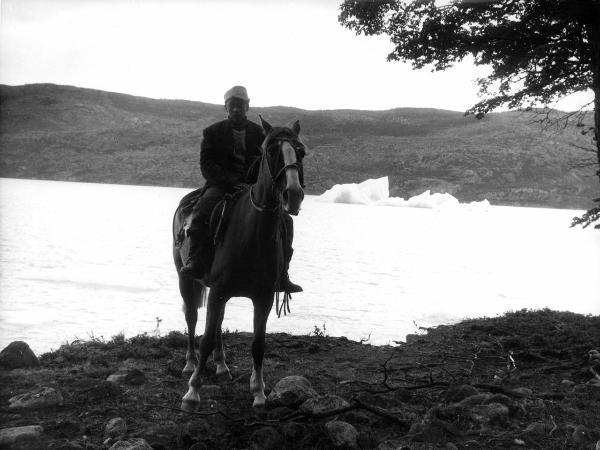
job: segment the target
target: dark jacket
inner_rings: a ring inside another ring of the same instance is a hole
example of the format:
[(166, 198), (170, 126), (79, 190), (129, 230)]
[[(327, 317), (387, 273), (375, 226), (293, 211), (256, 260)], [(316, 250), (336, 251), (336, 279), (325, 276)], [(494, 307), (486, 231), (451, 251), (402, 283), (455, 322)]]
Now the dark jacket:
[(202, 174), (206, 180), (206, 186), (217, 185), (227, 188), (231, 187), (240, 182), (253, 183), (256, 179), (249, 179), (246, 175), (253, 164), (261, 155), (261, 145), (265, 137), (263, 129), (257, 124), (248, 120), (246, 124), (245, 147), (245, 159), (244, 166), (240, 167), (236, 162), (234, 154), (234, 141), (232, 127), (230, 119), (215, 123), (204, 129), (200, 155), (200, 165)]

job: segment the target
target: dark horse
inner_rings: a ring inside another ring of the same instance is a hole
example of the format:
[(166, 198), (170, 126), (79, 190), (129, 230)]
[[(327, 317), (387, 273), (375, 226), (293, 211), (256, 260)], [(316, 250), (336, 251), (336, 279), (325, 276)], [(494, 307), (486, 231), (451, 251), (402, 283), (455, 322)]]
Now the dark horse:
[[(260, 117), (266, 134), (263, 144), (257, 182), (237, 195), (225, 212), (226, 223), (218, 226), (220, 236), (216, 243), (213, 263), (208, 275), (202, 280), (194, 280), (179, 276), (179, 287), (184, 303), (184, 309), (188, 330), (188, 345), (183, 375), (191, 374), (188, 391), (183, 397), (182, 408), (186, 410), (197, 410), (200, 402), (199, 390), (208, 357), (212, 351), (217, 375), (232, 378), (225, 362), (221, 329), (226, 303), (232, 297), (247, 297), (252, 300), (254, 311), (254, 337), (252, 345), (253, 369), (250, 381), (250, 390), (254, 397), (253, 406), (263, 406), (265, 401), (263, 374), (263, 358), (265, 346), (266, 323), (273, 305), (284, 263), (282, 240), (282, 222), (284, 214), (297, 215), (304, 197), (302, 160), (306, 151), (298, 136), (300, 130), (299, 121), (291, 127), (273, 127)], [(175, 213), (173, 226), (174, 242), (173, 252), (175, 264), (178, 274), (187, 252), (177, 241), (189, 218), (180, 206)], [(207, 300), (205, 331), (199, 345), (199, 360), (195, 350), (195, 330), (199, 308)]]

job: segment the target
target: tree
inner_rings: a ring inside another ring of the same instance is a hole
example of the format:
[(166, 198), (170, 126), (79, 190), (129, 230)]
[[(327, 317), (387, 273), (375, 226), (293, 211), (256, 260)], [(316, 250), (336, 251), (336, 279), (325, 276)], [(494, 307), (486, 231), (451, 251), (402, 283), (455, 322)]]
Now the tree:
[[(342, 25), (364, 35), (388, 35), (395, 48), (388, 56), (388, 60), (410, 62), (416, 70), (430, 65), (434, 71), (444, 70), (471, 54), (476, 65), (490, 65), (491, 73), (488, 77), (477, 80), (483, 99), (465, 112), (479, 118), (501, 106), (525, 109), (541, 104), (547, 105), (560, 98), (576, 92), (592, 90), (594, 94), (594, 150), (600, 165), (600, 0), (457, 0), (450, 4), (436, 5), (436, 0), (418, 0), (411, 2), (396, 0), (346, 0), (341, 4), (339, 20)], [(586, 217), (598, 218), (600, 208), (592, 208)], [(595, 173), (600, 178), (600, 169)]]

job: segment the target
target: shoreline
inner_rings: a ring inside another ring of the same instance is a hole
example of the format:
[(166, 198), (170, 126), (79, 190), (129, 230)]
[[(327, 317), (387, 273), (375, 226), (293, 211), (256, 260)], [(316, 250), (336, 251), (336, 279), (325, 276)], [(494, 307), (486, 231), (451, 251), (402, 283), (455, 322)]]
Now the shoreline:
[[(470, 319), (454, 324), (429, 328), (425, 335), (413, 336), (398, 346), (377, 346), (315, 332), (308, 335), (268, 334), (264, 364), (267, 395), (284, 376), (305, 376), (321, 399), (337, 396), (350, 405), (321, 415), (291, 405), (252, 409), (248, 385), (251, 365), (251, 333), (231, 332), (224, 336), (226, 358), (234, 379), (224, 382), (216, 377), (211, 362), (202, 392), (202, 416), (180, 412), (179, 404), (188, 384), (182, 377), (186, 336), (173, 332), (161, 337), (142, 335), (127, 339), (117, 336), (109, 342), (92, 341), (76, 343), (40, 356), (40, 368), (0, 370), (0, 415), (4, 427), (42, 426), (43, 432), (20, 448), (107, 448), (120, 440), (144, 439), (153, 449), (244, 448), (332, 448), (334, 440), (330, 431), (332, 421), (349, 423), (357, 433), (352, 448), (378, 449), (401, 448), (592, 448), (600, 438), (600, 381), (593, 375), (600, 370), (600, 361), (591, 357), (600, 347), (600, 317), (547, 310), (522, 310), (491, 318)], [(11, 397), (49, 387), (62, 394), (62, 404), (18, 410), (8, 408)], [(120, 436), (108, 437), (106, 427), (110, 419), (123, 418), (127, 428)], [(116, 373), (132, 375), (114, 382)]]

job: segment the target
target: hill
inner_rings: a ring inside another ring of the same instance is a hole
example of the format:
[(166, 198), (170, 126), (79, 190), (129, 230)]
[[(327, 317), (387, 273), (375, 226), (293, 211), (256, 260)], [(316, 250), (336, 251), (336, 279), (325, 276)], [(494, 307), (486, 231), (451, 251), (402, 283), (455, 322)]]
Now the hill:
[[(573, 125), (560, 130), (541, 130), (536, 114), (512, 112), (496, 113), (479, 120), (457, 112), (433, 109), (401, 108), (383, 111), (337, 110), (312, 111), (278, 106), (251, 109), (250, 118), (257, 121), (259, 113), (276, 125), (300, 119), (302, 135), (309, 148), (305, 169), (309, 193), (321, 193), (335, 184), (357, 182), (388, 175), (391, 195), (407, 198), (427, 190), (451, 193), (462, 201), (487, 199), (496, 204), (577, 208), (590, 208), (592, 199), (598, 196), (598, 181), (591, 166), (594, 155), (579, 148), (590, 147), (590, 138)], [(68, 86), (37, 84), (21, 86), (0, 86), (0, 176), (5, 177), (165, 186), (194, 187), (202, 183), (198, 164), (201, 133), (205, 126), (224, 117), (223, 106), (180, 100), (159, 100)]]

